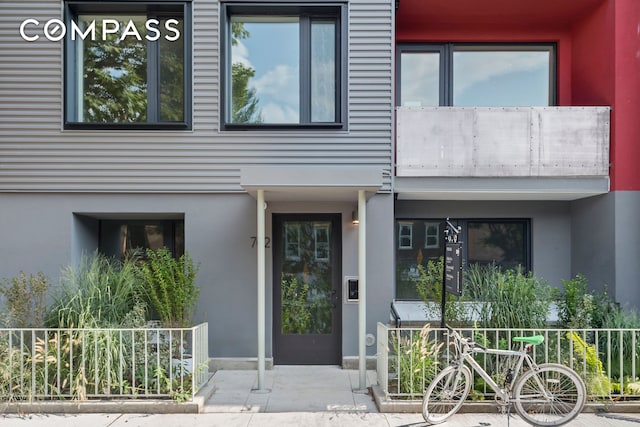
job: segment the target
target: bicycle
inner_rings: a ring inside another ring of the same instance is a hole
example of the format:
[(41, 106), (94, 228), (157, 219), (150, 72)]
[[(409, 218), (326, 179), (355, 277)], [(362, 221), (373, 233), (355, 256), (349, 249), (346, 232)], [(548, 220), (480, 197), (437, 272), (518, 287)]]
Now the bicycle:
[[(438, 373), (427, 388), (422, 402), (422, 414), (426, 422), (430, 424), (442, 423), (459, 410), (469, 394), (472, 381), (472, 374), (467, 364), (475, 370), (496, 393), (496, 402), (509, 410), (513, 404), (517, 413), (528, 423), (538, 426), (558, 426), (569, 422), (582, 411), (586, 400), (586, 388), (583, 380), (575, 371), (563, 365), (550, 363), (537, 365), (530, 354), (534, 346), (543, 343), (544, 337), (540, 335), (527, 337), (514, 337), (513, 341), (521, 343), (521, 350), (504, 350), (487, 348), (469, 338), (464, 337), (446, 324), (448, 331), (446, 335), (453, 337), (454, 357), (451, 364)], [(477, 353), (481, 353), (515, 357), (515, 365), (506, 369), (503, 386), (499, 386), (494, 380), (472, 356)]]

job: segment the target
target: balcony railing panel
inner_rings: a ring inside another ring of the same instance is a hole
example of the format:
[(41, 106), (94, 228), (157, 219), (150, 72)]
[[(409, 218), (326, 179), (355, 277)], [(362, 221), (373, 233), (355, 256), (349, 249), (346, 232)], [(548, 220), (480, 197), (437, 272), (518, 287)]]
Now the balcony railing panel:
[(396, 175), (402, 177), (607, 177), (609, 168), (610, 107), (397, 107)]

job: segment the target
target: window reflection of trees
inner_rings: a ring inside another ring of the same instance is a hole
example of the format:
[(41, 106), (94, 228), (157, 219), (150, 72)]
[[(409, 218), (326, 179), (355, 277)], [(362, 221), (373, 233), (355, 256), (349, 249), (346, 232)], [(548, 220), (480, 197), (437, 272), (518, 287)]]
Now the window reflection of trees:
[[(231, 123), (263, 123), (262, 114), (259, 105), (259, 100), (256, 95), (256, 89), (249, 86), (249, 80), (255, 76), (255, 69), (240, 62), (234, 62), (231, 67), (231, 83), (232, 91), (231, 110)], [(250, 33), (245, 27), (243, 22), (232, 22), (231, 27), (232, 38), (231, 42), (232, 46), (237, 46), (240, 40), (250, 37)]]
[[(82, 93), (81, 117), (77, 121), (88, 123), (135, 123), (158, 122), (180, 122), (185, 119), (184, 54), (184, 44), (180, 41), (169, 41), (161, 37), (156, 41), (148, 42), (145, 38), (146, 33), (145, 25), (147, 15), (126, 16), (116, 17), (122, 29), (131, 20), (142, 40), (132, 35), (122, 38), (120, 34), (103, 34), (102, 26), (96, 25), (95, 36), (76, 43), (82, 43), (82, 48), (77, 51), (78, 61), (82, 67), (82, 82), (78, 83), (78, 91)], [(162, 28), (168, 19), (175, 19), (180, 22), (175, 28), (183, 35), (184, 23), (182, 17), (175, 16), (158, 19)], [(96, 19), (96, 15), (79, 15), (78, 22), (80, 27), (85, 28)], [(158, 51), (156, 68), (148, 69), (157, 59), (151, 59)], [(156, 99), (157, 105), (148, 105), (151, 99)], [(157, 82), (157, 89), (150, 86), (151, 82)], [(157, 90), (158, 94), (150, 94), (150, 90)], [(150, 110), (154, 116), (149, 116)]]
[[(94, 123), (118, 123), (147, 122), (147, 54), (146, 41), (131, 37), (126, 37), (121, 40), (119, 34), (102, 34), (102, 27), (97, 25), (95, 39), (87, 38), (83, 43), (82, 55), (83, 65), (83, 121)], [(121, 27), (130, 19), (134, 22), (138, 31), (144, 30), (145, 16), (120, 17), (119, 21)], [(89, 16), (79, 18), (81, 26), (87, 26), (96, 17)]]

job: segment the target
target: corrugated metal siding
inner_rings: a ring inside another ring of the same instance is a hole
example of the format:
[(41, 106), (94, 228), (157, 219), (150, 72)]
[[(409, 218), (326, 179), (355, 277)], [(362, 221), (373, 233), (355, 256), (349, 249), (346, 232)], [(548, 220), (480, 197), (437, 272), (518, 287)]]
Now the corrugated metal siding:
[(362, 165), (379, 167), (385, 174), (384, 192), (391, 189), (392, 92), (391, 69), (393, 42), (393, 8), (390, 0), (352, 0), (349, 4), (349, 131), (296, 132), (219, 132), (219, 7), (217, 1), (195, 0), (193, 6), (193, 131), (63, 131), (62, 44), (43, 39), (32, 43), (22, 40), (18, 32), (19, 25), (25, 18), (35, 18), (43, 23), (62, 14), (62, 4), (59, 0), (25, 1), (3, 1), (0, 8), (0, 191), (109, 192), (217, 192), (240, 191), (240, 167), (249, 165)]

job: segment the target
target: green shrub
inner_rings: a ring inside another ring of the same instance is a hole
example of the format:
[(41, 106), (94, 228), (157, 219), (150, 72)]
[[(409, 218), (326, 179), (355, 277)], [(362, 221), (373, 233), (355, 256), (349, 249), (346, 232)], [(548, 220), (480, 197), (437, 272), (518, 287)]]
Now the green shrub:
[[(442, 311), (443, 271), (444, 260), (441, 256), (438, 261), (429, 260), (426, 268), (420, 264), (417, 266), (419, 274), (418, 278), (415, 282), (415, 287), (422, 300), (426, 302), (429, 311), (427, 315), (429, 319), (441, 319)], [(470, 323), (470, 315), (465, 306), (459, 303), (469, 299), (463, 296), (459, 297), (448, 293), (445, 296), (445, 319), (448, 324), (452, 326), (463, 326)]]
[(4, 295), (6, 302), (6, 312), (4, 322), (10, 328), (23, 328), (42, 327), (44, 323), (43, 314), (45, 310), (45, 296), (49, 288), (49, 282), (41, 271), (35, 276), (31, 274), (27, 277), (24, 272), (20, 272), (18, 276), (2, 283), (0, 287), (0, 294)]
[[(107, 257), (96, 252), (90, 256), (83, 256), (77, 267), (69, 266), (63, 270), (61, 278), (61, 288), (55, 297), (46, 317), (46, 326), (56, 328), (94, 328), (117, 327), (122, 326), (123, 319), (131, 319), (131, 312), (138, 312), (144, 308), (144, 302), (141, 296), (141, 285), (136, 276), (136, 268), (134, 262), (128, 258), (122, 262)], [(140, 324), (126, 326), (144, 326)]]
[(578, 274), (573, 279), (567, 280), (562, 280), (563, 288), (557, 297), (558, 315), (560, 326), (571, 329), (586, 328), (591, 328), (593, 325), (595, 312), (597, 308), (594, 296), (588, 292), (588, 283), (585, 276)]
[(151, 307), (157, 314), (166, 327), (185, 327), (191, 325), (191, 321), (199, 296), (200, 290), (194, 285), (198, 269), (187, 253), (176, 259), (166, 247), (156, 250), (148, 249), (146, 253), (148, 259), (144, 262), (140, 262), (138, 269), (141, 281), (144, 286), (145, 294)]
[(611, 382), (609, 378), (605, 373), (603, 364), (599, 358), (594, 345), (589, 345), (586, 341), (581, 338), (577, 332), (567, 333), (567, 338), (573, 342), (573, 350), (575, 358), (581, 361), (580, 367), (584, 362), (585, 372), (579, 369), (576, 371), (582, 375), (587, 387), (587, 393), (593, 396), (608, 396), (611, 391)]
[(480, 303), (480, 308), (478, 326), (485, 328), (545, 328), (552, 299), (552, 290), (546, 281), (537, 278), (530, 273), (524, 273), (520, 267), (513, 270), (502, 271), (499, 267), (494, 264), (485, 265), (473, 264), (468, 269), (465, 275), (465, 291)]

